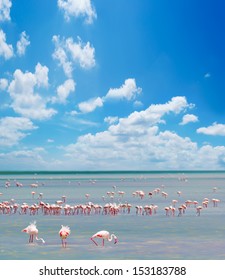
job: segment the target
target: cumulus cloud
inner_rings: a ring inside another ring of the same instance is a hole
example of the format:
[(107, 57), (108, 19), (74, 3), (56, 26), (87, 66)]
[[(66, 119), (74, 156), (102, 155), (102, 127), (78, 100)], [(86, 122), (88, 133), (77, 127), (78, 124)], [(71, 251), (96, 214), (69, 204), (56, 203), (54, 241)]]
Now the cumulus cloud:
[(117, 116), (113, 117), (111, 116), (106, 117), (104, 118), (104, 122), (109, 123), (107, 124), (112, 124), (118, 122), (119, 118)]
[[(43, 169), (51, 168), (51, 162), (49, 162), (49, 158), (48, 157), (45, 161), (44, 156), (46, 156), (47, 157), (45, 149), (42, 147), (37, 147), (33, 149), (30, 149), (14, 150), (10, 152), (0, 153), (0, 164), (1, 170), (22, 170), (26, 169), (26, 171), (28, 166), (30, 170), (36, 170), (40, 168)], [(56, 167), (58, 161), (56, 159), (54, 163)]]
[(77, 65), (84, 69), (90, 69), (95, 66), (95, 51), (94, 47), (91, 46), (90, 42), (84, 43), (82, 41), (78, 36), (78, 42), (74, 42), (72, 37), (70, 37), (66, 39), (62, 39), (58, 36), (54, 35), (52, 39), (52, 40), (55, 45), (55, 49), (53, 54), (53, 58), (58, 61), (59, 65), (63, 68), (64, 72), (67, 77), (71, 77), (74, 66)]
[(39, 63), (38, 62), (35, 68), (35, 73), (36, 83), (38, 87), (48, 87), (48, 74), (49, 70), (48, 67), (44, 66), (43, 66)]
[(59, 36), (53, 36), (53, 38), (52, 40), (55, 45), (55, 49), (53, 55), (52, 55), (54, 59), (58, 61), (59, 65), (60, 66), (62, 67), (64, 72), (67, 77), (71, 77), (72, 75), (73, 68), (72, 63), (68, 58), (67, 51), (63, 48), (65, 48), (63, 42), (62, 44)]
[(84, 102), (82, 102), (78, 104), (79, 110), (83, 113), (89, 113), (93, 111), (98, 107), (102, 107), (103, 106), (103, 102), (101, 98), (99, 97), (95, 98), (94, 98)]
[(210, 126), (206, 127), (202, 127), (197, 129), (197, 133), (200, 133), (208, 135), (217, 136), (225, 136), (225, 125), (223, 124), (217, 124), (216, 122), (214, 123)]
[(8, 44), (7, 44), (6, 40), (6, 36), (4, 32), (0, 28), (0, 56), (5, 57), (3, 58), (7, 60), (10, 59), (12, 57), (13, 57), (14, 54), (12, 45)]
[(20, 114), (24, 117), (40, 120), (52, 118), (51, 117), (57, 113), (54, 109), (46, 107), (47, 102), (39, 93), (35, 92), (36, 89), (42, 87), (47, 87), (48, 83), (48, 68), (38, 63), (35, 69), (35, 73), (27, 72), (24, 73), (19, 69), (16, 70), (13, 75), (13, 79), (8, 87), (8, 91), (12, 100), (11, 106), (16, 113)]
[(29, 134), (24, 132), (27, 131), (33, 130), (37, 128), (32, 122), (32, 121), (27, 118), (19, 117), (6, 117), (0, 119), (0, 146), (12, 146), (18, 144), (18, 142), (28, 135)]
[(90, 45), (90, 41), (85, 44), (83, 43), (79, 37), (78, 38), (78, 42), (74, 42), (72, 37), (71, 39), (71, 37), (67, 39), (65, 43), (65, 47), (70, 54), (72, 59), (75, 63), (79, 64), (81, 68), (88, 69), (89, 69), (95, 66), (95, 59), (94, 57), (95, 53), (95, 49)]
[(71, 160), (74, 164), (73, 159), (76, 154), (76, 158), (79, 162), (81, 168), (85, 166), (90, 168), (99, 169), (149, 169), (153, 168), (160, 169), (188, 168), (192, 162), (198, 146), (188, 138), (183, 138), (176, 134), (169, 131), (159, 133), (159, 130), (157, 126), (151, 126), (151, 127), (139, 129), (139, 134), (128, 130), (122, 134), (115, 134), (109, 130), (92, 135), (90, 133), (80, 137), (75, 144), (71, 144), (64, 148), (69, 161)]
[(75, 91), (75, 83), (73, 79), (68, 79), (61, 85), (57, 87), (57, 96), (52, 98), (52, 102), (55, 103), (57, 103), (66, 104), (67, 100), (68, 97), (70, 93)]
[(110, 89), (104, 98), (104, 100), (111, 99), (125, 99), (130, 100), (135, 98), (136, 96), (137, 95), (141, 93), (142, 89), (137, 87), (136, 84), (135, 79), (134, 79), (128, 78), (130, 79), (126, 79), (124, 83), (120, 88), (116, 88)]
[(3, 91), (7, 89), (8, 85), (8, 80), (4, 78), (0, 79), (0, 90)]
[(191, 122), (198, 122), (198, 117), (195, 115), (191, 114), (187, 114), (183, 116), (182, 121), (181, 123), (180, 121), (180, 125), (185, 125)]
[(177, 114), (185, 111), (194, 105), (188, 103), (185, 97), (179, 96), (173, 98), (165, 104), (155, 104), (151, 105), (145, 110), (139, 112), (135, 111), (126, 118), (115, 119), (116, 125), (113, 119), (109, 117), (104, 120), (111, 123), (107, 130), (93, 134), (89, 133), (79, 137), (77, 142), (61, 148), (66, 151), (70, 163), (77, 164), (72, 160), (76, 157), (81, 167), (97, 168), (101, 169), (110, 168), (116, 169), (120, 168), (137, 169), (162, 168), (166, 169), (181, 168), (188, 168), (192, 162), (198, 150), (196, 143), (191, 141), (188, 137), (183, 138), (173, 132), (167, 130), (163, 131), (159, 131), (159, 124), (165, 122), (164, 117), (168, 114)]
[(95, 10), (91, 3), (91, 0), (58, 0), (58, 6), (64, 13), (65, 18), (68, 22), (69, 21), (71, 17), (85, 17), (85, 21), (87, 24), (91, 24), (96, 17), (97, 19), (97, 15)]
[(196, 153), (196, 156), (193, 157), (193, 163), (192, 163), (195, 168), (195, 165), (198, 169), (207, 170), (213, 169), (216, 170), (220, 169), (224, 169), (224, 164), (223, 159), (225, 159), (225, 146), (216, 146), (214, 147), (210, 145), (204, 145), (198, 149)]
[(12, 4), (11, 0), (0, 0), (0, 21), (7, 21), (11, 19), (10, 16), (10, 11)]
[(24, 30), (20, 35), (20, 39), (17, 43), (17, 53), (19, 56), (23, 56), (25, 53), (27, 46), (31, 45), (30, 44), (29, 37)]
[(142, 89), (137, 87), (135, 79), (126, 79), (124, 83), (120, 88), (110, 89), (106, 95), (101, 98), (102, 97), (99, 97), (82, 102), (78, 104), (78, 107), (82, 113), (88, 113), (93, 111), (98, 107), (102, 107), (105, 101), (106, 102), (107, 102), (111, 100), (117, 100), (124, 99), (128, 100), (135, 99), (137, 95), (141, 93)]
[(143, 105), (143, 103), (141, 101), (135, 100), (133, 104), (135, 108), (136, 107), (142, 107)]
[(145, 110), (139, 111), (135, 111), (125, 118), (120, 118), (117, 125), (111, 125), (109, 128), (110, 133), (114, 135), (126, 135), (126, 137), (129, 135), (143, 135), (147, 133), (152, 126), (155, 126), (154, 130), (157, 128), (157, 124), (166, 122), (163, 118), (166, 114), (172, 113), (177, 114), (183, 111), (191, 106), (187, 101), (185, 97), (177, 96), (178, 97), (173, 97), (170, 101), (164, 104), (155, 104), (151, 105)]

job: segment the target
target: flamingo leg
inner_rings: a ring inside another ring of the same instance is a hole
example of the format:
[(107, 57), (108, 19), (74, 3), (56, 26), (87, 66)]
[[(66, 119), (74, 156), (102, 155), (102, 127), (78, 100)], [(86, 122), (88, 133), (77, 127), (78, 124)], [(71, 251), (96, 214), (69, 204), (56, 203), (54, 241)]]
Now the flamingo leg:
[(94, 239), (92, 237), (91, 239), (96, 246), (98, 246), (98, 245)]
[(104, 239), (103, 237), (102, 246), (104, 246)]
[(33, 241), (33, 235), (31, 234), (29, 238), (29, 243), (32, 243)]

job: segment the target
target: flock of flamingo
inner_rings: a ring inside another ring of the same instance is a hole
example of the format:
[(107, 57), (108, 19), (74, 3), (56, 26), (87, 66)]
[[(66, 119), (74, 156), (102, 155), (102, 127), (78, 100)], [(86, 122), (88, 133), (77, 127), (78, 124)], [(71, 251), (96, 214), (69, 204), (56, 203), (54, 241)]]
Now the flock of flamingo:
[[(102, 239), (102, 246), (104, 246), (104, 244), (105, 240), (112, 241), (114, 238), (114, 243), (115, 245), (118, 241), (118, 240), (115, 234), (111, 234), (107, 231), (105, 230), (101, 230), (93, 235), (90, 239), (97, 247), (98, 245), (98, 243), (93, 239), (98, 238)], [(33, 243), (34, 242), (34, 238), (38, 241), (42, 241), (40, 242), (45, 243), (45, 240), (42, 238), (38, 238), (38, 230), (36, 225), (36, 221), (35, 221), (31, 223), (21, 231), (24, 232), (28, 234), (29, 236), (29, 243)], [(67, 237), (70, 235), (71, 231), (69, 226), (67, 226), (61, 225), (61, 229), (59, 231), (59, 235), (61, 239), (62, 243), (62, 247), (65, 248), (67, 247)]]
[[(137, 216), (149, 215), (150, 216), (157, 213), (158, 207), (155, 203), (150, 203), (145, 205), (138, 203), (140, 204), (134, 206), (127, 202), (121, 202), (125, 195), (125, 191), (116, 191), (117, 187), (112, 185), (113, 191), (106, 192), (106, 197), (102, 196), (103, 205), (94, 203), (87, 201), (82, 204), (75, 204), (71, 205), (66, 202), (67, 197), (64, 195), (53, 203), (44, 202), (43, 199), (44, 194), (40, 192), (35, 203), (29, 204), (25, 202), (21, 204), (16, 203), (15, 199), (0, 202), (0, 214), (10, 215), (18, 213), (23, 216), (27, 214), (32, 216), (37, 215), (41, 212), (44, 215), (94, 215), (98, 214), (107, 215), (130, 214), (133, 207)], [(173, 199), (168, 206), (164, 206), (165, 216), (175, 216), (178, 211), (177, 217), (179, 217), (185, 214), (186, 210), (192, 206), (196, 209), (196, 216), (200, 216), (201, 211), (203, 208), (207, 208), (209, 203), (212, 202), (213, 207), (217, 207), (220, 200), (216, 198), (209, 199), (204, 197), (201, 202), (190, 200), (186, 200), (178, 204), (178, 200), (182, 195), (182, 191), (177, 191), (177, 199)], [(142, 190), (137, 190), (131, 194), (133, 197), (137, 197), (138, 201), (143, 201), (145, 197), (148, 197), (150, 202), (153, 196), (160, 195), (168, 202), (168, 193), (164, 191), (164, 184), (160, 188), (156, 188), (146, 193)], [(104, 246), (104, 240), (112, 241), (116, 244), (118, 240), (114, 234), (110, 235), (108, 231), (102, 230), (91, 236), (90, 240), (97, 246), (99, 246), (95, 239), (98, 238), (102, 239), (102, 246)], [(38, 238), (38, 230), (35, 222), (33, 222), (21, 231), (29, 234), (29, 243), (34, 243), (34, 238), (38, 241), (45, 243), (44, 238)], [(66, 248), (67, 244), (66, 241), (71, 232), (70, 227), (62, 225), (59, 233), (62, 243), (62, 247)], [(5, 182), (5, 188), (9, 188), (11, 186), (11, 182), (9, 180)], [(37, 183), (33, 183), (29, 185), (32, 188), (38, 188), (39, 184)], [(22, 183), (15, 181), (15, 187), (23, 187)], [(31, 191), (32, 199), (35, 199), (36, 191)], [(90, 200), (90, 194), (85, 194), (86, 199)], [(214, 193), (218, 192), (216, 187), (212, 189)], [(117, 202), (115, 202), (115, 197), (117, 197)], [(0, 196), (4, 194), (1, 192)]]

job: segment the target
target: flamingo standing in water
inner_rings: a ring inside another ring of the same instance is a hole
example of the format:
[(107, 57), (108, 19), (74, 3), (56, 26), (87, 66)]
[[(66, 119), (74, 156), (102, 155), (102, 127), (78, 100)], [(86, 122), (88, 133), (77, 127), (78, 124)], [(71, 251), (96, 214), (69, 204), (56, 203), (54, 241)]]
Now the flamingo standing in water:
[(59, 232), (60, 237), (62, 241), (62, 247), (66, 248), (67, 243), (66, 241), (67, 237), (70, 235), (70, 231), (71, 232), (69, 227), (67, 226), (65, 226), (61, 225), (61, 228)]
[(109, 235), (111, 234), (107, 231), (103, 230), (101, 231), (100, 231), (93, 235), (90, 239), (94, 242), (96, 246), (98, 246), (97, 242), (93, 239), (96, 238), (101, 238), (102, 240), (102, 246), (104, 246), (104, 241), (105, 239), (109, 241), (112, 241), (114, 237), (114, 243), (115, 245), (118, 241), (117, 236), (116, 238), (115, 234), (114, 234)]
[(44, 243), (45, 243), (44, 239), (40, 238), (38, 238), (38, 230), (36, 226), (36, 221), (35, 221), (31, 223), (30, 224), (30, 225), (23, 229), (22, 232), (27, 232), (25, 233), (29, 234), (29, 243), (33, 243), (34, 239), (34, 236), (38, 241), (41, 240), (43, 244)]

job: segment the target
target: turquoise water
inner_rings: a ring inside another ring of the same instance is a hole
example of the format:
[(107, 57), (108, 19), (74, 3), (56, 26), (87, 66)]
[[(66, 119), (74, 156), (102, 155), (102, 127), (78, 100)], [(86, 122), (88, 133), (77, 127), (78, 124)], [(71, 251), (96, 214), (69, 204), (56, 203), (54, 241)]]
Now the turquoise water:
[[(52, 204), (66, 196), (66, 204), (72, 205), (85, 204), (90, 202), (104, 206), (107, 203), (128, 203), (132, 205), (130, 214), (121, 212), (116, 215), (91, 214), (63, 215), (44, 215), (40, 210), (36, 215), (14, 213), (4, 214), (0, 212), (0, 222), (1, 226), (0, 239), (0, 259), (10, 260), (39, 259), (49, 260), (64, 259), (86, 260), (107, 259), (146, 259), (165, 260), (169, 259), (196, 260), (206, 259), (210, 260), (225, 259), (225, 241), (224, 237), (225, 229), (225, 172), (146, 172), (0, 172), (0, 201), (7, 201), (21, 205), (24, 201), (29, 205), (40, 202), (39, 193), (43, 193), (42, 202)], [(89, 238), (98, 231), (103, 229), (116, 234), (119, 240), (118, 244), (106, 241), (104, 247), (94, 245)], [(28, 243), (28, 235), (20, 231), (35, 219), (39, 232), (39, 237), (45, 238), (46, 244), (35, 241), (33, 245)], [(196, 210), (193, 204), (188, 207), (185, 214), (179, 217), (177, 207), (187, 200), (198, 201), (200, 206), (204, 198), (209, 198), (208, 207), (202, 209), (200, 216), (196, 216)], [(155, 215), (136, 215), (135, 205), (143, 206), (152, 204), (159, 206)], [(68, 239), (68, 245), (66, 249), (61, 247), (61, 241), (58, 234), (62, 224), (70, 226), (71, 234)], [(164, 208), (171, 205), (173, 199), (178, 200), (175, 215), (166, 216)], [(146, 194), (142, 200), (139, 196), (133, 196), (133, 191), (143, 190)], [(157, 188), (161, 190), (157, 194), (153, 194), (151, 199), (147, 194)], [(218, 198), (220, 201), (217, 207), (213, 207), (212, 198)], [(107, 192), (115, 192), (114, 198), (108, 197)], [(23, 187), (16, 187), (16, 181), (23, 183)], [(119, 196), (118, 191), (125, 191), (124, 197)], [(30, 185), (37, 182), (38, 187), (33, 189)], [(5, 181), (10, 181), (10, 187), (5, 187)], [(161, 195), (162, 190), (168, 194), (166, 198)], [(90, 195), (88, 199), (84, 195), (88, 193)], [(177, 191), (181, 191), (181, 196), (178, 196)], [(31, 191), (35, 192), (33, 197)]]

